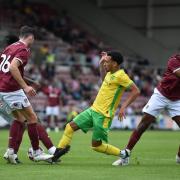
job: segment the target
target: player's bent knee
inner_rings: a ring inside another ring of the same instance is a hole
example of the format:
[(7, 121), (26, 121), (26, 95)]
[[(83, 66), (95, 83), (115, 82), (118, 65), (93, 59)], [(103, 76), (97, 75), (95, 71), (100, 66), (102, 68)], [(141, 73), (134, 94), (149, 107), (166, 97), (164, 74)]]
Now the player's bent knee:
[(78, 130), (79, 128), (75, 122), (72, 121), (65, 126), (67, 127), (71, 126), (69, 127), (74, 131)]
[(35, 113), (31, 113), (28, 118), (29, 119), (27, 119), (29, 123), (37, 123), (38, 121), (38, 119)]
[(102, 141), (92, 141), (92, 147), (99, 147), (102, 143)]

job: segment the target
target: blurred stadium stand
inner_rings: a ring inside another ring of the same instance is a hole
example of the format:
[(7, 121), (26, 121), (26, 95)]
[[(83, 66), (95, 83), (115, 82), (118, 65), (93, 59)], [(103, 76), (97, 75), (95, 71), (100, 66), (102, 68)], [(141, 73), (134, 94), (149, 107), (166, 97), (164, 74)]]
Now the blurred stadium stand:
[[(165, 63), (169, 55), (179, 49), (178, 39), (173, 38), (179, 33), (179, 22), (175, 17), (179, 14), (180, 4), (175, 0), (160, 0), (156, 1), (150, 0), (133, 0), (135, 1), (125, 0), (118, 1), (112, 0), (80, 0), (72, 1), (68, 0), (64, 1), (52, 0), (51, 3), (47, 0), (42, 1), (24, 0), (11, 1), (9, 0), (0, 0), (0, 34), (1, 48), (4, 47), (3, 40), (8, 35), (13, 35), (17, 34), (19, 27), (25, 24), (32, 25), (37, 27), (37, 40), (33, 48), (30, 63), (27, 67), (27, 75), (44, 85), (48, 85), (54, 82), (61, 90), (62, 107), (61, 108), (61, 120), (65, 120), (72, 104), (79, 112), (90, 105), (96, 96), (100, 83), (98, 65), (100, 50), (116, 49), (120, 49), (125, 56), (125, 60), (124, 67), (130, 76), (141, 90), (141, 95), (131, 106), (129, 112), (129, 117), (136, 115), (141, 115), (141, 110), (151, 95), (154, 88), (160, 79), (162, 74)], [(31, 99), (32, 104), (42, 120), (45, 118), (44, 113), (47, 102), (46, 96), (39, 90), (37, 97)], [(132, 122), (127, 126), (125, 125), (119, 126), (124, 127), (133, 128)], [(171, 128), (174, 126), (165, 124), (163, 128)], [(172, 14), (167, 18), (165, 15)], [(127, 98), (125, 93), (123, 99)]]

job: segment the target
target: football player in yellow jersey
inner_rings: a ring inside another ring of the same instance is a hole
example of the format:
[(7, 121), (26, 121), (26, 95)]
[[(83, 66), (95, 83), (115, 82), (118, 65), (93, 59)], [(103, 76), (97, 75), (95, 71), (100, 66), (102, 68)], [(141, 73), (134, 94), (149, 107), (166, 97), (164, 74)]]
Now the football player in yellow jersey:
[(133, 82), (124, 71), (124, 70), (119, 68), (122, 63), (123, 59), (122, 55), (118, 52), (114, 51), (109, 52), (103, 52), (100, 62), (100, 71), (101, 77), (103, 82), (96, 98), (92, 106), (79, 114), (71, 122), (67, 124), (62, 137), (59, 143), (58, 147), (63, 148), (70, 144), (73, 134), (73, 133), (79, 129), (86, 133), (89, 129), (93, 129), (92, 142), (92, 149), (98, 152), (104, 153), (109, 155), (113, 155), (121, 157), (125, 156), (128, 152), (125, 150), (122, 151), (118, 148), (107, 143), (108, 141), (108, 132), (115, 112), (117, 108), (124, 91), (129, 88), (130, 92), (124, 103), (122, 105), (119, 111), (118, 117), (121, 121), (125, 117), (125, 113), (126, 109), (136, 98), (140, 92), (136, 85)]

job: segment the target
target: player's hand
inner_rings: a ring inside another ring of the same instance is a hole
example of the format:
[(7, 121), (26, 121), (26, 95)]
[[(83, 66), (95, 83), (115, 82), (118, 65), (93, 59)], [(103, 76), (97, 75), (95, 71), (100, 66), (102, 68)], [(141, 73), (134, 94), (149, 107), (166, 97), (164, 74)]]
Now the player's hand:
[(24, 92), (28, 95), (31, 96), (35, 96), (36, 94), (36, 92), (34, 88), (30, 86), (28, 86), (24, 88)]
[(39, 82), (35, 82), (30, 85), (36, 90), (36, 91), (40, 89), (41, 88), (41, 84)]
[(27, 85), (32, 87), (36, 90), (39, 90), (41, 88), (41, 84), (39, 82), (32, 79), (26, 76), (24, 76), (24, 79), (27, 84)]
[(99, 64), (100, 64), (104, 63), (105, 59), (105, 58), (107, 55), (107, 53), (103, 51), (102, 53), (101, 51), (101, 58), (99, 62)]
[(126, 118), (125, 111), (126, 109), (122, 107), (121, 106), (118, 116), (118, 120), (122, 121), (124, 121), (122, 120)]

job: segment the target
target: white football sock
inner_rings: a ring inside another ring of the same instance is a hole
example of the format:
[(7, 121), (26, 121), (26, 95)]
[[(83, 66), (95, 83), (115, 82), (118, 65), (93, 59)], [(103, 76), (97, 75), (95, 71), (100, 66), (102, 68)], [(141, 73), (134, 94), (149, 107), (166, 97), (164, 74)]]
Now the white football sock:
[(56, 149), (56, 147), (55, 146), (51, 147), (49, 150), (48, 148), (48, 153), (52, 155), (55, 153)]

